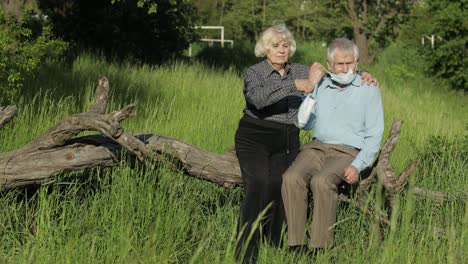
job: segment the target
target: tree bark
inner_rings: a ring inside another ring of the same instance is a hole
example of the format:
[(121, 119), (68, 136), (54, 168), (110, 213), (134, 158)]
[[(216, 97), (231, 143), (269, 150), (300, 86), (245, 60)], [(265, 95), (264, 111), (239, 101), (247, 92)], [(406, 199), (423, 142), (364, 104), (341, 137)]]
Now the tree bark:
[(348, 0), (348, 14), (351, 19), (353, 26), (354, 40), (359, 50), (359, 63), (363, 64), (367, 64), (371, 63), (368, 50), (368, 40), (366, 34), (366, 32), (360, 21), (356, 12), (355, 1), (353, 0)]
[(2, 0), (2, 6), (4, 11), (6, 15), (13, 16), (16, 20), (20, 20), (23, 13), (25, 4), (26, 4), (26, 0)]
[(381, 13), (377, 14), (379, 20), (372, 32), (369, 32), (368, 27), (369, 21), (368, 4), (366, 0), (361, 1), (361, 2), (353, 0), (348, 0), (347, 11), (348, 11), (348, 15), (352, 22), (353, 28), (354, 40), (359, 50), (360, 56), (359, 63), (364, 64), (370, 64), (373, 60), (375, 55), (375, 51), (373, 55), (369, 54), (369, 45), (374, 37), (382, 33), (386, 26), (388, 22), (388, 17), (393, 17), (397, 15), (398, 11), (397, 7), (390, 4)]
[(17, 110), (16, 106), (9, 106), (5, 107), (0, 107), (0, 129), (1, 129), (8, 123), (9, 123), (14, 116), (16, 114)]

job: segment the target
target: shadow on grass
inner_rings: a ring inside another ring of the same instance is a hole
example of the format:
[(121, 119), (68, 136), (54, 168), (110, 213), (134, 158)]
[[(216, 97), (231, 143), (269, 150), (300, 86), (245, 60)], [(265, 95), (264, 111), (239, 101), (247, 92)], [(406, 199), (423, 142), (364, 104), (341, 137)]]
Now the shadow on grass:
[(139, 101), (149, 97), (149, 90), (152, 98), (158, 97), (159, 92), (152, 87), (160, 87), (161, 85), (153, 81), (149, 82), (148, 79), (135, 77), (133, 73), (141, 66), (137, 64), (122, 64), (106, 61), (102, 56), (90, 54), (86, 54), (81, 57), (79, 56), (69, 61), (57, 61), (45, 64), (33, 77), (27, 79), (20, 94), (26, 104), (31, 101), (36, 97), (43, 97), (56, 102), (64, 98), (69, 97), (76, 98), (79, 105), (85, 105), (86, 101), (89, 97), (94, 98), (95, 90), (99, 79), (103, 77), (107, 77), (109, 81), (109, 102), (113, 102), (118, 105), (126, 105), (134, 101)]
[(195, 59), (203, 63), (208, 66), (221, 69), (226, 70), (231, 68), (235, 70), (240, 74), (243, 74), (244, 70), (251, 65), (252, 65), (262, 60), (254, 56), (254, 45), (251, 43), (244, 42), (246, 43), (237, 43), (233, 48), (227, 47), (223, 48), (219, 46), (207, 47), (209, 46), (204, 47), (199, 51), (195, 57)]

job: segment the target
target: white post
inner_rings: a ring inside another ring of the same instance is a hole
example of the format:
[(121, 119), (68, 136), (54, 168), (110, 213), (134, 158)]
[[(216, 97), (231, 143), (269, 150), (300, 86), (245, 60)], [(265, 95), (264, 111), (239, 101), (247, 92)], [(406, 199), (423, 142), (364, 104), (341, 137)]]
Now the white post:
[(189, 57), (193, 56), (192, 55), (192, 45), (190, 42), (189, 47)]
[(225, 48), (224, 47), (224, 27), (221, 27), (221, 47)]
[(431, 35), (431, 48), (433, 49), (434, 48), (435, 36), (433, 35)]
[(425, 44), (425, 40), (423, 39), (426, 37), (422, 36), (421, 41), (422, 46), (426, 45)]
[(224, 44), (225, 42), (229, 42), (232, 49), (233, 45), (233, 40), (226, 40), (224, 37), (224, 26), (194, 26), (195, 29), (219, 29), (221, 34), (220, 39), (210, 39), (204, 38), (200, 39), (201, 41), (208, 42), (208, 45), (211, 47), (213, 44), (213, 42), (220, 42), (222, 47), (224, 48), (225, 45)]

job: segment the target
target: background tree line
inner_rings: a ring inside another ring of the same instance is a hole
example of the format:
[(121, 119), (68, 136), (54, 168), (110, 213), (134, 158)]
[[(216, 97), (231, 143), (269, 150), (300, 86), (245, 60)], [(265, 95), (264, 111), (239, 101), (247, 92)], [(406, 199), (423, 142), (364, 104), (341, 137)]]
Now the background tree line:
[[(334, 38), (344, 36), (354, 39), (361, 51), (361, 64), (369, 63), (378, 58), (379, 52), (391, 44), (400, 46), (402, 50), (411, 48), (417, 51), (417, 55), (424, 58), (424, 68), (428, 74), (447, 80), (453, 88), (467, 90), (467, 72), (462, 70), (468, 65), (467, 60), (468, 22), (464, 16), (468, 0), (451, 1), (447, 0), (344, 0), (335, 1), (313, 0), (103, 0), (2, 0), (2, 9), (0, 13), (0, 81), (3, 101), (8, 100), (21, 86), (21, 81), (49, 58), (64, 56), (64, 50), (69, 57), (84, 51), (96, 52), (112, 59), (149, 63), (163, 63), (169, 59), (180, 58), (186, 48), (200, 37), (209, 36), (213, 33), (193, 29), (197, 25), (225, 25), (225, 37), (235, 40), (236, 46), (236, 50), (250, 51), (250, 47), (260, 32), (276, 20), (281, 20), (292, 30), (299, 43), (314, 41), (327, 42)], [(421, 35), (438, 35), (442, 41), (438, 41), (434, 49), (420, 44)]]

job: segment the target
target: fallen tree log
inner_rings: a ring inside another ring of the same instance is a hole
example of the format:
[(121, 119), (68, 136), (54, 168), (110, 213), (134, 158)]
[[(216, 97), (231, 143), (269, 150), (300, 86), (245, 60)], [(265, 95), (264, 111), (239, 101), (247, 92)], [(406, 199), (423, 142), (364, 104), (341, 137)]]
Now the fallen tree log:
[[(242, 185), (239, 164), (234, 152), (229, 152), (223, 155), (209, 152), (176, 139), (152, 134), (133, 135), (126, 132), (120, 125), (121, 121), (133, 115), (135, 104), (131, 104), (117, 111), (106, 113), (109, 89), (109, 84), (107, 78), (103, 78), (98, 81), (95, 103), (88, 112), (66, 117), (34, 141), (14, 151), (0, 154), (0, 188), (4, 189), (42, 184), (53, 181), (56, 176), (63, 173), (98, 167), (109, 167), (119, 164), (124, 150), (133, 154), (141, 161), (145, 160), (149, 162), (158, 161), (163, 158), (169, 161), (186, 175), (209, 181), (224, 187), (230, 188)], [(403, 120), (393, 122), (391, 130), (382, 150), (374, 165), (363, 173), (365, 180), (361, 181), (357, 189), (358, 194), (366, 193), (373, 185), (380, 182), (386, 191), (391, 202), (407, 184), (407, 178), (416, 170), (417, 161), (412, 161), (402, 173), (397, 177), (390, 165), (389, 158), (397, 143), (400, 130)], [(0, 129), (11, 121), (16, 111), (16, 107), (0, 107)], [(438, 200), (449, 197), (444, 193), (415, 188), (415, 194), (425, 197), (435, 196)], [(82, 131), (96, 131), (101, 134), (73, 138)], [(365, 201), (365, 195), (362, 196), (361, 201)], [(385, 223), (389, 219), (380, 219)]]
[(10, 122), (13, 117), (16, 113), (17, 109), (16, 106), (9, 106), (5, 107), (0, 107), (0, 129), (4, 127), (8, 122)]
[[(0, 154), (0, 187), (4, 188), (21, 187), (33, 184), (40, 184), (51, 181), (57, 174), (101, 166), (112, 166), (117, 164), (120, 158), (117, 154), (120, 147), (113, 146), (117, 143), (142, 159), (149, 155), (143, 142), (123, 130), (120, 126), (119, 122), (133, 115), (134, 104), (130, 104), (120, 110), (105, 114), (108, 99), (109, 84), (107, 78), (101, 78), (98, 83), (95, 103), (88, 112), (82, 113), (67, 117), (32, 142), (14, 151)], [(101, 145), (94, 145), (80, 139), (71, 139), (76, 135), (85, 130), (98, 131), (111, 140), (101, 140)], [(11, 111), (12, 107), (6, 107), (9, 111), (0, 111), (0, 120), (6, 120), (3, 125), (12, 120), (15, 111)]]

